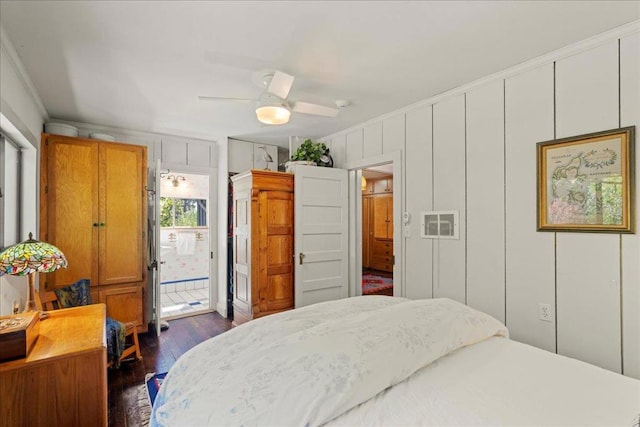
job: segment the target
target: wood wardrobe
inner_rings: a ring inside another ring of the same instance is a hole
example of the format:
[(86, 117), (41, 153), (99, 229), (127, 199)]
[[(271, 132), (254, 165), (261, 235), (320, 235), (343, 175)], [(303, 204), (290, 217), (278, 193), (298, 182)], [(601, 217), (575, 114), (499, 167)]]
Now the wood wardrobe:
[(294, 178), (293, 174), (260, 170), (251, 170), (232, 177), (233, 189), (233, 292), (234, 325), (238, 325), (255, 318), (294, 308), (293, 258), (294, 194)]
[(145, 190), (147, 178), (147, 148), (142, 146), (47, 134), (43, 134), (41, 146), (40, 201), (40, 238), (60, 248), (68, 260), (68, 268), (40, 275), (40, 286), (47, 290), (66, 286), (84, 278), (90, 278), (93, 302), (106, 303), (107, 316), (123, 322), (134, 322), (140, 331), (147, 331), (144, 306), (147, 275), (147, 199)]
[(367, 180), (366, 187), (362, 193), (362, 223), (363, 267), (392, 273), (394, 264), (393, 253), (393, 177), (373, 179)]

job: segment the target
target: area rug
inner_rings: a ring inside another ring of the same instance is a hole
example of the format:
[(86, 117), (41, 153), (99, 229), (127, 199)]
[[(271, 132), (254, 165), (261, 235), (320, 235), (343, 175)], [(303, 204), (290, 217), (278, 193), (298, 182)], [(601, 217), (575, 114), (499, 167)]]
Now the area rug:
[(140, 416), (140, 422), (142, 427), (147, 427), (149, 424), (153, 403), (157, 395), (161, 385), (167, 373), (159, 373), (161, 374), (150, 373), (145, 376), (145, 383), (138, 388), (138, 398), (137, 403)]
[(362, 276), (362, 295), (378, 294), (382, 292), (386, 294), (393, 289), (393, 279), (375, 275), (367, 274)]

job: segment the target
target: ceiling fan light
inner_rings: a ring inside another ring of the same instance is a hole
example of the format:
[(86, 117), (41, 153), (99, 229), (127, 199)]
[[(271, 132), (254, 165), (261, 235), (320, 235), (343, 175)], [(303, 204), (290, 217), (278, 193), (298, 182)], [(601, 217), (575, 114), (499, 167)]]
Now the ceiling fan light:
[(256, 113), (257, 119), (261, 122), (265, 124), (276, 125), (286, 124), (289, 120), (291, 114), (290, 109), (283, 105), (261, 105), (256, 108)]

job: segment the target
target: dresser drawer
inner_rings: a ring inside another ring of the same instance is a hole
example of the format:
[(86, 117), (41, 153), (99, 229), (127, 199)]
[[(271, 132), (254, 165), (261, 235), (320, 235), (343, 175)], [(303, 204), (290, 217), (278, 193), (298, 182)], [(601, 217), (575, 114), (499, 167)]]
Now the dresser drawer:
[(377, 255), (375, 253), (371, 259), (372, 263), (377, 264), (393, 264), (393, 259), (392, 255)]
[(392, 259), (387, 257), (375, 257), (371, 260), (370, 264), (370, 268), (383, 271), (392, 272), (393, 270), (393, 266)]
[(374, 239), (372, 245), (373, 252), (381, 255), (393, 255), (393, 241)]

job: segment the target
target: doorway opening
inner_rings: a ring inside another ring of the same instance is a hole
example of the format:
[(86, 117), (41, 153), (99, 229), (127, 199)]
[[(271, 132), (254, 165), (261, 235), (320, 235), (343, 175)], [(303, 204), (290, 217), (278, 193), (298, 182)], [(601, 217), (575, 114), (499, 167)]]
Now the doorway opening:
[(379, 295), (394, 296), (394, 220), (393, 167), (391, 163), (366, 168), (361, 170), (362, 224), (362, 266), (361, 295)]
[(160, 173), (159, 216), (159, 257), (161, 265), (159, 269), (159, 288), (161, 304), (161, 320), (169, 320), (212, 311), (211, 300), (210, 241), (211, 237), (210, 204), (210, 176), (204, 175), (171, 171)]

